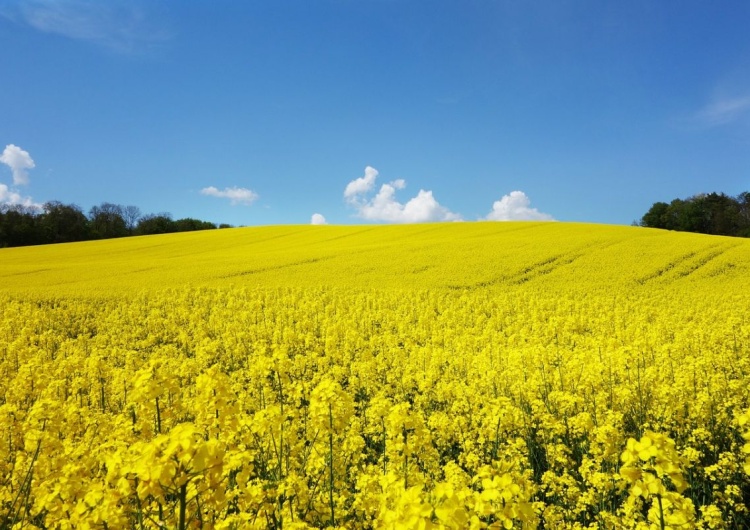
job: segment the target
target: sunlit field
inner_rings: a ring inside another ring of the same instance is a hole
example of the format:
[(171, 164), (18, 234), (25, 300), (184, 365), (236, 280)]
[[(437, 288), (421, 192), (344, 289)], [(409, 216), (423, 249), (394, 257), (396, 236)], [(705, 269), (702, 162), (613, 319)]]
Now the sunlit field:
[(292, 226), (234, 229), (0, 250), (0, 528), (123, 529), (488, 528), (750, 528), (750, 240), (616, 226), (515, 222), (376, 226)]

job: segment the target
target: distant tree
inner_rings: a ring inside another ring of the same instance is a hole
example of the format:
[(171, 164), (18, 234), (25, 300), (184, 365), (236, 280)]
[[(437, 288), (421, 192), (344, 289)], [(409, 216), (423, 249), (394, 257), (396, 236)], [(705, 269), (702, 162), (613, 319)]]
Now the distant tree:
[(736, 235), (740, 228), (740, 217), (739, 213), (740, 209), (738, 201), (722, 193), (711, 193), (703, 197), (704, 207), (707, 219), (707, 233), (719, 235)]
[(701, 233), (708, 233), (708, 214), (706, 210), (706, 206), (704, 196), (695, 196), (681, 202), (681, 206), (677, 220), (678, 230)]
[(89, 216), (91, 229), (91, 234), (94, 239), (101, 239), (121, 237), (128, 235), (128, 230), (125, 218), (123, 206), (105, 202), (98, 206), (92, 207), (89, 212)]
[(44, 239), (39, 221), (39, 210), (33, 207), (29, 207), (21, 205), (5, 205), (1, 207), (3, 213), (0, 226), (0, 246), (9, 247), (33, 245), (44, 243)]
[(667, 228), (667, 216), (670, 205), (664, 202), (656, 202), (642, 218), (641, 223), (642, 226), (653, 228)]
[(750, 192), (744, 192), (737, 195), (738, 213), (738, 235), (745, 237), (750, 237)]
[(87, 217), (76, 204), (64, 204), (59, 201), (49, 201), (41, 207), (18, 205), (0, 204), (0, 247), (6, 247), (68, 242), (119, 237), (131, 235), (143, 235), (212, 229), (218, 228), (216, 224), (191, 218), (185, 218), (174, 221), (169, 213), (143, 215), (137, 206), (123, 206), (106, 202), (91, 208)]
[(135, 231), (138, 222), (142, 215), (141, 210), (136, 206), (130, 205), (122, 208), (122, 212), (125, 223), (128, 230), (131, 235)]
[(684, 201), (680, 199), (674, 199), (669, 204), (664, 217), (664, 228), (671, 230), (682, 230), (683, 214)]
[(177, 232), (194, 231), (211, 229), (215, 229), (216, 225), (212, 223), (195, 219), (189, 218), (178, 219), (178, 220), (174, 222), (175, 231)]
[(150, 214), (141, 217), (136, 227), (135, 232), (138, 235), (148, 235), (170, 233), (175, 231), (174, 222), (169, 213), (161, 213), (156, 215)]
[(233, 226), (231, 225), (226, 223), (222, 223), (218, 225), (219, 230), (220, 229), (230, 228)]
[(700, 194), (684, 199), (674, 199), (669, 204), (662, 202), (654, 203), (642, 218), (640, 225), (647, 227), (719, 235), (742, 236), (746, 237), (750, 236), (750, 193), (744, 192), (735, 198), (719, 193)]
[(89, 236), (89, 221), (78, 206), (73, 204), (66, 205), (58, 201), (51, 201), (44, 204), (43, 208), (43, 212), (40, 217), (40, 222), (44, 239), (46, 243), (55, 243), (79, 241), (86, 240)]

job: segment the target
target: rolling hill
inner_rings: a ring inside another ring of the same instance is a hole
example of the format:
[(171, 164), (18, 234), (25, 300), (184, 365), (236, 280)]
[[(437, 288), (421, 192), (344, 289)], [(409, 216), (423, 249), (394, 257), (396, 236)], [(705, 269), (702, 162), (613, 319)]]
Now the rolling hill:
[(671, 284), (699, 279), (740, 289), (748, 284), (750, 261), (750, 240), (682, 233), (633, 227), (567, 223), (512, 222), (508, 223), (456, 223), (396, 226), (283, 226), (242, 228), (7, 249), (0, 249), (0, 292), (105, 296), (186, 285), (201, 286), (388, 288), (447, 288), (454, 289), (499, 288), (530, 282), (536, 286), (594, 289), (616, 285)]

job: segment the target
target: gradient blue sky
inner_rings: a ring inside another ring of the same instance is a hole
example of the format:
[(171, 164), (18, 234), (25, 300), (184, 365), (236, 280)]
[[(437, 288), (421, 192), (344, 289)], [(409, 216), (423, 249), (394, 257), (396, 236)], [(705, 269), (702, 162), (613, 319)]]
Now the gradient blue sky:
[(0, 0), (0, 150), (0, 201), (77, 203), (85, 210), (104, 201), (139, 206), (144, 213), (164, 212), (237, 225), (309, 223), (315, 212), (334, 224), (488, 218), (552, 218), (563, 221), (630, 224), (656, 201), (717, 190), (734, 196), (750, 187), (750, 1), (668, 1), (340, 0), (193, 1)]

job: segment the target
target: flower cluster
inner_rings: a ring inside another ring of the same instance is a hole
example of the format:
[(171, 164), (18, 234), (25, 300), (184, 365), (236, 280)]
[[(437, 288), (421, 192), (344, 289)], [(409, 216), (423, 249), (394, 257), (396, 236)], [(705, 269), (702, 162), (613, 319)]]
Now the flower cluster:
[[(312, 262), (329, 285), (301, 286), (292, 266), (273, 271), (282, 281), (260, 285), (186, 286), (107, 296), (57, 292), (20, 296), (0, 293), (0, 528), (123, 529), (283, 529), (337, 528), (509, 529), (740, 528), (749, 526), (750, 452), (750, 289), (734, 275), (729, 242), (682, 255), (651, 241), (641, 242), (608, 240), (633, 270), (591, 257), (569, 240), (561, 254), (511, 268), (512, 260), (503, 254), (503, 268), (479, 270), (466, 246), (465, 264), (457, 258), (428, 285), (351, 286), (357, 273), (369, 274), (363, 261), (350, 261), (352, 276), (335, 283), (336, 267)], [(601, 288), (583, 289), (581, 273), (591, 274)], [(397, 273), (400, 266), (384, 260), (383, 274)], [(543, 253), (514, 242), (528, 254)], [(644, 250), (636, 265), (633, 248)]]

